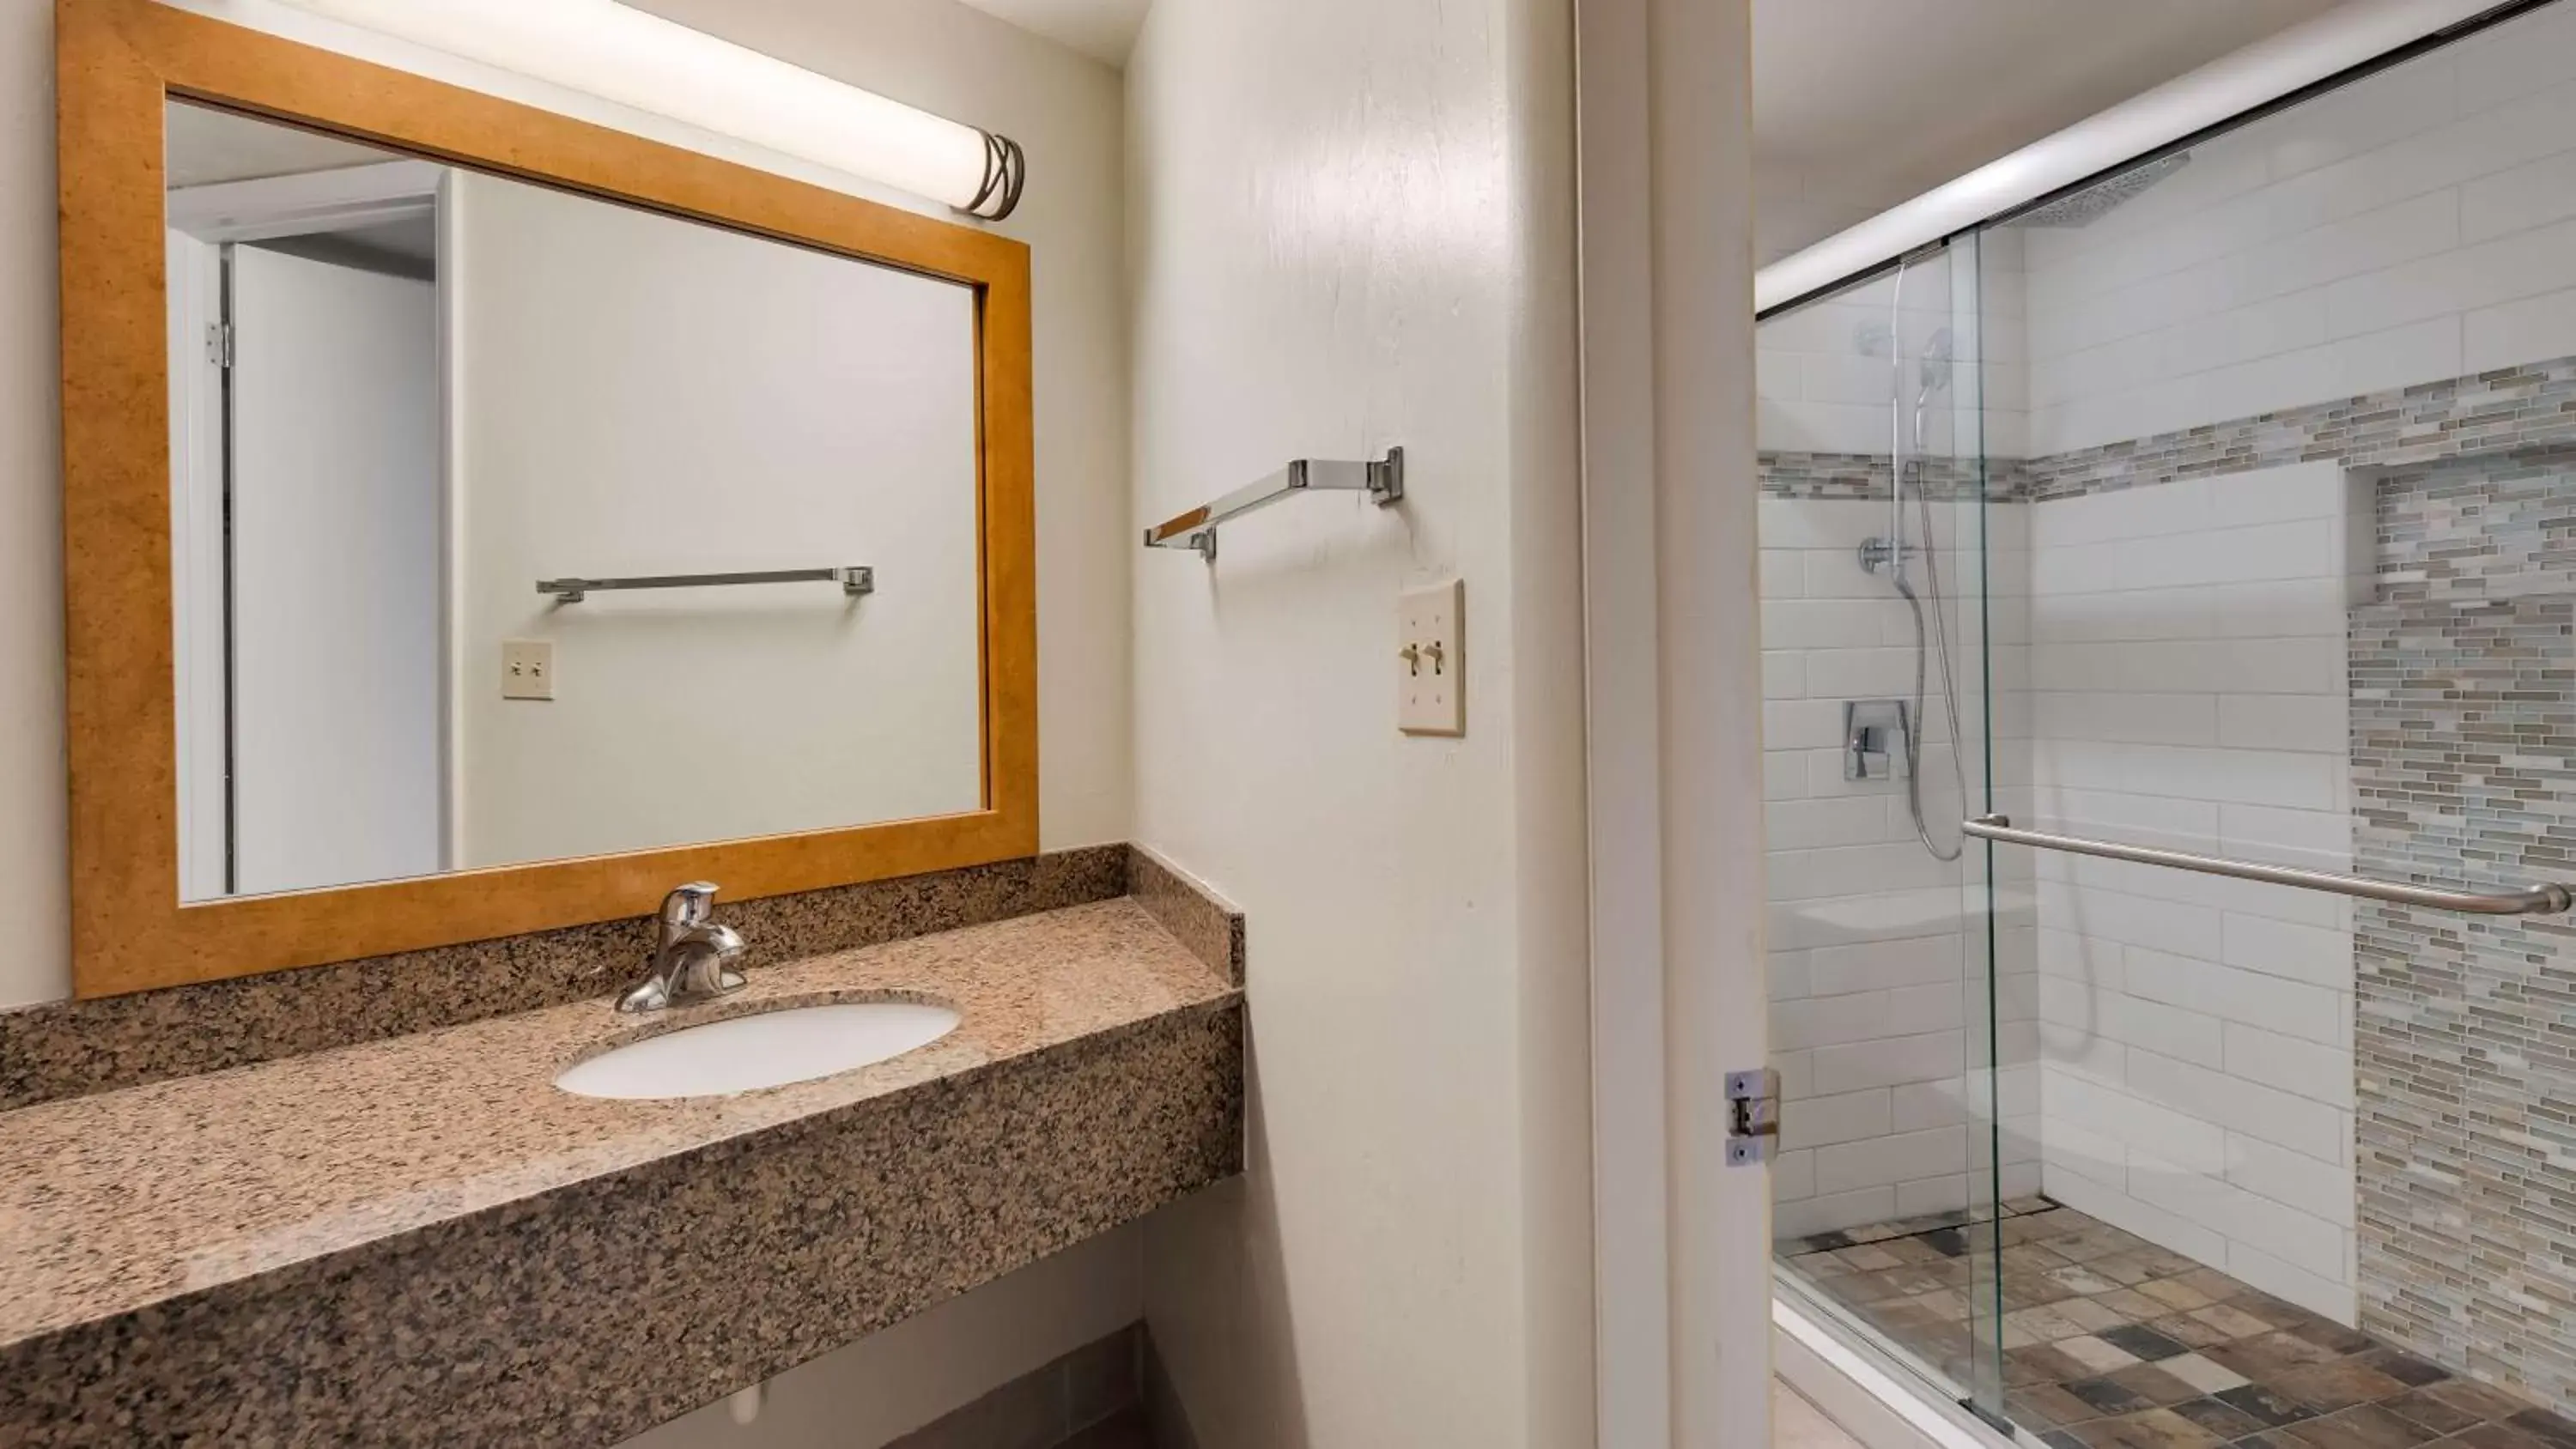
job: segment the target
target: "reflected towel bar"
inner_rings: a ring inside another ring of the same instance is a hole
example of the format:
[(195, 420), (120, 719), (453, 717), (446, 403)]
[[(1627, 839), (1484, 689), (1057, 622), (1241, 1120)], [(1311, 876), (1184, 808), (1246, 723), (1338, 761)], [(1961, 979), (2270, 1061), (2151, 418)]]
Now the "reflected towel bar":
[(803, 582), (838, 582), (847, 596), (858, 597), (873, 593), (873, 569), (867, 565), (803, 569), (611, 578), (568, 578), (537, 581), (536, 590), (567, 604), (581, 601), (590, 591), (641, 590)]
[(1299, 493), (1315, 491), (1365, 491), (1382, 508), (1404, 497), (1403, 449), (1390, 447), (1383, 459), (1365, 462), (1301, 459), (1290, 462), (1280, 472), (1145, 530), (1143, 543), (1150, 548), (1188, 548), (1212, 564), (1217, 552), (1217, 525)]
[(1967, 835), (1994, 841), (2294, 887), (2367, 899), (2480, 915), (2562, 914), (2571, 908), (2571, 891), (2559, 884), (2537, 885), (2512, 893), (2483, 894), (2384, 882), (2355, 877), (2064, 836), (2014, 827), (2007, 815), (1991, 814), (1962, 822)]

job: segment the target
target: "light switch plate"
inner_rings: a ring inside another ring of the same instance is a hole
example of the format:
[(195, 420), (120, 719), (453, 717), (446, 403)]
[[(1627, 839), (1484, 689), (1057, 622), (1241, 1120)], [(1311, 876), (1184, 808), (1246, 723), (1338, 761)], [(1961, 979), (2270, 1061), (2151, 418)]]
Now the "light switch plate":
[(1454, 579), (1406, 590), (1400, 595), (1400, 639), (1398, 647), (1399, 730), (1410, 735), (1459, 736), (1464, 734), (1463, 581)]
[(555, 696), (555, 671), (552, 641), (518, 639), (502, 641), (502, 698), (520, 700), (552, 700)]

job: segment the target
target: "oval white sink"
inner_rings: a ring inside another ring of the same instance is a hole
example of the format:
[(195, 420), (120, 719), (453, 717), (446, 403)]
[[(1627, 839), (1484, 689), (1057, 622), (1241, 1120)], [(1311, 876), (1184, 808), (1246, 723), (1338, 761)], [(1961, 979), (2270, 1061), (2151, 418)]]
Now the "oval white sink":
[(816, 1079), (886, 1060), (940, 1039), (956, 1028), (959, 1013), (944, 1006), (910, 1002), (829, 1003), (740, 1016), (650, 1037), (578, 1062), (555, 1078), (558, 1088), (584, 1096), (623, 1099), (667, 1099), (723, 1095)]

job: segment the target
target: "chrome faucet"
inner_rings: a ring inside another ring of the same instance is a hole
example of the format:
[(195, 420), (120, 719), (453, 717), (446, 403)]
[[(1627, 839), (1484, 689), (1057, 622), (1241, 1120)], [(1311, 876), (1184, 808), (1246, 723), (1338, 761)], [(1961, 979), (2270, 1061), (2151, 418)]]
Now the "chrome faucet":
[(747, 980), (733, 965), (745, 951), (745, 944), (733, 928), (712, 921), (712, 903), (719, 887), (712, 883), (698, 882), (678, 886), (665, 897), (657, 918), (658, 943), (647, 976), (620, 996), (617, 1010), (627, 1013), (647, 1012), (712, 1000), (741, 988)]

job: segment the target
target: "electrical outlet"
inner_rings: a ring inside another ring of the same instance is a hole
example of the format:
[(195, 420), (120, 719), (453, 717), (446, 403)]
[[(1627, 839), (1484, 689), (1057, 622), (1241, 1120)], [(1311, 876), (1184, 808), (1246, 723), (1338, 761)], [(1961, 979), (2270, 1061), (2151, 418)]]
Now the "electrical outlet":
[(553, 646), (550, 640), (519, 639), (502, 641), (502, 699), (551, 700), (555, 698), (555, 672)]
[(1400, 597), (1400, 641), (1397, 653), (1399, 730), (1412, 735), (1459, 736), (1464, 734), (1463, 582), (1455, 579), (1404, 591)]

